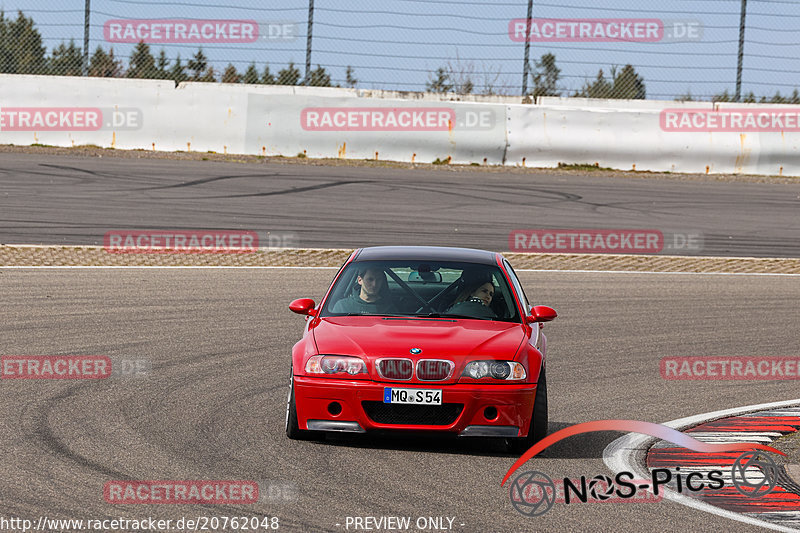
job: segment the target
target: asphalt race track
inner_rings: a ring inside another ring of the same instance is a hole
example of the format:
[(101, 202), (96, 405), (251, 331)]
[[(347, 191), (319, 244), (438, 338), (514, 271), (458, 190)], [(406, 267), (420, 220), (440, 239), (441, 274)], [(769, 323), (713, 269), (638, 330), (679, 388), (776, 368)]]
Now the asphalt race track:
[(269, 235), (293, 234), (304, 248), (348, 248), (385, 244), (462, 246), (503, 251), (509, 249), (508, 237), (511, 230), (540, 228), (653, 229), (668, 233), (702, 234), (703, 248), (687, 254), (748, 257), (800, 257), (800, 183), (741, 183), (707, 180), (612, 178), (545, 173), (529, 174), (416, 169), (412, 170), (277, 164), (247, 164), (147, 159), (65, 157), (7, 153), (0, 158), (0, 244), (34, 244), (101, 245), (107, 230), (235, 229), (259, 231), (266, 246)]
[[(282, 531), (353, 531), (353, 517), (433, 518), (459, 532), (553, 531), (751, 531), (752, 527), (670, 502), (558, 504), (544, 516), (526, 518), (514, 509), (500, 481), (517, 458), (494, 441), (418, 437), (338, 436), (317, 442), (288, 441), (283, 432), (291, 346), (300, 338), (304, 319), (288, 311), (287, 304), (299, 296), (320, 299), (336, 270), (288, 268), (0, 268), (0, 355), (100, 355), (145, 365), (141, 375), (95, 380), (0, 380), (0, 531), (3, 518), (99, 519), (120, 518), (277, 517)], [(705, 256), (800, 257), (800, 185), (558, 174), (480, 173), (422, 169), (415, 170), (2, 154), (0, 161), (0, 244), (100, 245), (106, 231), (130, 229), (234, 229), (258, 231), (262, 236), (294, 234), (302, 247), (348, 248), (381, 244), (428, 244), (507, 250), (510, 230), (536, 228), (637, 228), (703, 234)], [(659, 359), (669, 356), (796, 356), (800, 339), (800, 285), (796, 276), (763, 275), (519, 272), (533, 303), (554, 306), (560, 317), (547, 326), (550, 433), (584, 421), (626, 419), (659, 422), (739, 406), (798, 398), (796, 381), (665, 381), (659, 373)], [(112, 480), (238, 480), (258, 482), (262, 498), (252, 505), (124, 505), (107, 503), (102, 489)], [(572, 437), (553, 446), (525, 465), (555, 478), (608, 474), (602, 451), (621, 433), (607, 432)]]
[[(28, 518), (177, 518), (205, 516), (278, 516), (282, 531), (344, 531), (347, 516), (454, 517), (453, 531), (752, 531), (751, 527), (668, 502), (558, 504), (544, 516), (529, 518), (515, 512), (500, 481), (515, 459), (491, 442), (409, 438), (335, 438), (320, 442), (290, 442), (283, 434), (289, 352), (302, 330), (302, 318), (287, 311), (287, 302), (301, 296), (320, 298), (335, 271), (330, 269), (0, 269), (0, 354), (97, 354), (152, 363), (147, 375), (96, 380), (0, 380), (0, 515)], [(662, 381), (658, 360), (675, 355), (796, 355), (800, 339), (798, 308), (800, 285), (793, 276), (521, 272), (522, 280), (531, 299), (558, 309), (559, 319), (547, 325), (550, 432), (584, 421), (615, 418), (660, 422), (723, 408), (798, 397), (796, 381)], [(234, 506), (162, 505), (110, 505), (103, 500), (103, 484), (116, 479), (209, 479), (254, 480), (281, 490), (255, 504)], [(608, 474), (601, 453), (619, 433), (594, 433), (563, 440), (526, 465), (554, 477)]]

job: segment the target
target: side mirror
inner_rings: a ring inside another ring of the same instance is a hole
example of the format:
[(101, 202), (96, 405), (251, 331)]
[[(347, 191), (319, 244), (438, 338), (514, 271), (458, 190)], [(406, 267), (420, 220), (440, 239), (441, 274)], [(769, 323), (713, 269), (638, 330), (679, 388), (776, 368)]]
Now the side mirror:
[(303, 315), (312, 316), (316, 316), (318, 312), (314, 309), (315, 305), (314, 300), (309, 298), (303, 298), (292, 301), (288, 307), (292, 312)]
[(545, 306), (533, 306), (531, 309), (531, 315), (526, 317), (526, 323), (537, 323), (548, 322), (554, 320), (558, 316), (555, 310), (549, 307)]

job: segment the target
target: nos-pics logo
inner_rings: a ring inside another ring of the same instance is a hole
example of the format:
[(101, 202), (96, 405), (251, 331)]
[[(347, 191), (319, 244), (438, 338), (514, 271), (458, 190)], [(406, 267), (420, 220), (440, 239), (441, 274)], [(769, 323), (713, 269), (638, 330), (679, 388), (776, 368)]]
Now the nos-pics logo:
[[(698, 471), (687, 475), (676, 472), (673, 484), (673, 473), (668, 469), (652, 469), (650, 483), (631, 482), (634, 474), (620, 471), (613, 480), (607, 476), (597, 476), (587, 481), (585, 477), (575, 480), (564, 478), (562, 487), (558, 487), (552, 479), (542, 472), (530, 471), (517, 475), (510, 486), (509, 497), (514, 508), (523, 515), (531, 517), (543, 515), (551, 509), (556, 501), (567, 503), (595, 501), (632, 501), (638, 491), (650, 491), (658, 497), (661, 485), (669, 484), (680, 493), (684, 491), (697, 492), (705, 489), (718, 490), (724, 486), (723, 473), (719, 470), (707, 472), (704, 477)], [(776, 486), (779, 473), (779, 468), (773, 459), (763, 453), (749, 451), (740, 455), (731, 467), (731, 477), (733, 485), (742, 495), (753, 498), (760, 498), (772, 492)]]

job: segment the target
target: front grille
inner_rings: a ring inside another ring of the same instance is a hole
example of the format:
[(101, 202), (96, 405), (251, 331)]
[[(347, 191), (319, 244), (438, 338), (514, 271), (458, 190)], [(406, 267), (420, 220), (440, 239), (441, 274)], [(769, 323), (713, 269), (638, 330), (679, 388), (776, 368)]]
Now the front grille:
[(398, 358), (389, 358), (380, 360), (377, 363), (378, 372), (381, 377), (394, 380), (407, 380), (411, 379), (413, 370), (413, 364), (410, 359)]
[(441, 405), (423, 405), (389, 404), (377, 401), (363, 401), (362, 405), (368, 417), (376, 423), (399, 425), (423, 425), (446, 426), (454, 423), (463, 409), (463, 404), (457, 403), (445, 403)]
[(425, 359), (427, 360), (420, 360), (417, 365), (417, 378), (422, 381), (442, 381), (448, 379), (452, 372), (454, 365), (453, 361)]

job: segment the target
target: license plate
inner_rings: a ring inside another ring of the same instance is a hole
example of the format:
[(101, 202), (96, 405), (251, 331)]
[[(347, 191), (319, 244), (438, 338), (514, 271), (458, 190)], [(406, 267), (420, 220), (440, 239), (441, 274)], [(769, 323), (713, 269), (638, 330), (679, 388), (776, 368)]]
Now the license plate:
[(405, 404), (436, 405), (441, 405), (442, 389), (417, 389), (395, 388), (384, 388), (384, 403)]

